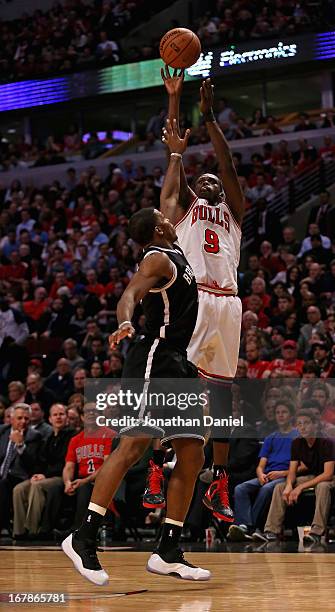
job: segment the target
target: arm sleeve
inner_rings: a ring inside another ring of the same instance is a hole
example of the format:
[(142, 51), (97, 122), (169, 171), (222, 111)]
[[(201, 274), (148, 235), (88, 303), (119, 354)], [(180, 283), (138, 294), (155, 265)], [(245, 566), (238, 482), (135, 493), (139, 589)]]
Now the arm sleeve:
[(268, 458), (271, 451), (272, 441), (272, 434), (271, 436), (267, 436), (264, 441), (258, 456), (260, 458), (264, 457)]
[(76, 444), (75, 437), (71, 439), (70, 439), (66, 455), (65, 460), (65, 462), (68, 462), (77, 463), (76, 452), (75, 453), (76, 448)]
[(299, 449), (300, 445), (299, 438), (296, 438), (296, 439), (292, 441), (291, 450), (291, 461), (300, 461), (301, 459), (301, 454)]

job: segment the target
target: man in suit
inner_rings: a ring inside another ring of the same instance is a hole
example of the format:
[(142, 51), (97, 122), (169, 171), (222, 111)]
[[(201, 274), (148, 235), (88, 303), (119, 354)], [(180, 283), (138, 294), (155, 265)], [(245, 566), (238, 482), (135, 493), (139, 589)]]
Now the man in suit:
[(331, 233), (332, 229), (330, 222), (331, 218), (330, 211), (332, 207), (330, 199), (330, 194), (328, 190), (324, 190), (320, 193), (319, 200), (319, 205), (312, 207), (309, 215), (308, 222), (308, 228), (311, 223), (315, 223), (319, 226), (320, 233), (329, 237)]
[(255, 204), (256, 213), (254, 223), (254, 234), (255, 246), (259, 247), (261, 243), (265, 239), (270, 242), (275, 250), (277, 246), (282, 240), (282, 229), (279, 217), (276, 213), (268, 209), (268, 201), (264, 198), (259, 198)]
[(39, 433), (30, 428), (31, 409), (29, 405), (22, 403), (14, 405), (10, 425), (4, 425), (0, 427), (0, 529), (9, 525), (12, 491), (17, 484), (31, 476), (35, 471), (35, 467), (38, 460), (38, 455), (42, 438)]
[(44, 441), (51, 433), (52, 429), (51, 425), (44, 420), (44, 412), (40, 403), (38, 402), (33, 402), (31, 405), (31, 418), (30, 425), (32, 429), (36, 431), (41, 435)]

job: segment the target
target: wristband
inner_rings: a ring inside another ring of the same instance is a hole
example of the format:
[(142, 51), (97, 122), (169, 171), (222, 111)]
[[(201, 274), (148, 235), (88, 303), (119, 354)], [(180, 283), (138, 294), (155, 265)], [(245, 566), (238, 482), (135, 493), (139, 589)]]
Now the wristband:
[(171, 157), (174, 156), (181, 159), (182, 158), (182, 154), (174, 152), (173, 151), (170, 155)]
[(216, 122), (216, 119), (212, 107), (208, 112), (204, 113), (203, 112), (203, 117), (206, 123), (207, 122)]
[(119, 329), (125, 325), (132, 325), (131, 321), (126, 320), (124, 321), (121, 323), (120, 323), (118, 327)]

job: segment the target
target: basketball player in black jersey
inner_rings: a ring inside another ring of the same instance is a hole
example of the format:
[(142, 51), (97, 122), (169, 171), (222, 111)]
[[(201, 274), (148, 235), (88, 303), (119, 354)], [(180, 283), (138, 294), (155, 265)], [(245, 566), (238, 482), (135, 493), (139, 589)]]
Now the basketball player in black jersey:
[[(117, 312), (119, 327), (110, 338), (111, 345), (117, 344), (124, 338), (134, 336), (134, 329), (131, 322), (135, 306), (141, 299), (146, 320), (146, 327), (143, 334), (135, 339), (128, 352), (124, 367), (123, 378), (143, 378), (143, 385), (148, 379), (163, 378), (181, 379), (192, 378), (198, 380), (196, 367), (188, 361), (186, 350), (196, 323), (198, 307), (198, 294), (193, 272), (179, 247), (175, 246), (176, 235), (173, 225), (159, 211), (149, 208), (135, 213), (129, 222), (129, 232), (132, 238), (143, 247), (142, 261), (118, 303)], [(148, 571), (164, 575), (174, 575), (187, 580), (208, 580), (211, 572), (187, 563), (178, 546), (182, 528), (192, 497), (195, 483), (204, 461), (203, 447), (204, 441), (203, 432), (193, 432), (192, 428), (185, 437), (176, 436), (176, 432), (165, 432), (162, 442), (170, 442), (178, 458), (169, 482), (167, 497), (167, 512), (161, 539), (156, 552), (150, 556), (147, 566)], [(97, 475), (90, 503), (81, 528), (63, 541), (62, 548), (79, 572), (96, 585), (104, 585), (108, 583), (109, 576), (102, 568), (96, 555), (96, 538), (100, 524), (113, 497), (128, 469), (138, 461), (151, 443), (151, 437), (128, 437), (122, 436), (118, 447), (107, 459)], [(175, 174), (181, 161), (181, 156), (187, 145), (188, 133), (184, 139), (179, 138), (176, 127), (169, 125), (167, 140), (172, 153), (167, 173)], [(180, 192), (177, 179), (175, 196)]]

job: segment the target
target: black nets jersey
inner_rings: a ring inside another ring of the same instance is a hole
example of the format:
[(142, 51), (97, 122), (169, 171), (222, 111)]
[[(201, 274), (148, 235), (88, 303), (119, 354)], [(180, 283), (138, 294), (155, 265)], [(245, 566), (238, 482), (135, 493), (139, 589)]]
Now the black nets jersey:
[(174, 245), (172, 249), (151, 246), (143, 251), (142, 260), (152, 253), (163, 252), (169, 257), (174, 269), (173, 277), (162, 281), (159, 286), (152, 289), (142, 300), (142, 305), (146, 320), (144, 333), (152, 337), (165, 339), (171, 345), (182, 350), (186, 351), (195, 327), (198, 311), (198, 291), (193, 271), (179, 246)]

